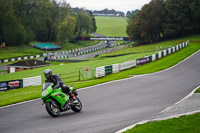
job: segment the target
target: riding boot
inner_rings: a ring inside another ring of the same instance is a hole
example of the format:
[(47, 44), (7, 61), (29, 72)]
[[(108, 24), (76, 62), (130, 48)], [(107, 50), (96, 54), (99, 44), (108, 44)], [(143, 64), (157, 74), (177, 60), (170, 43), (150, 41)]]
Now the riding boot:
[(70, 92), (69, 94), (71, 100), (72, 98), (72, 103), (75, 104), (79, 103), (78, 102), (78, 101), (73, 93)]

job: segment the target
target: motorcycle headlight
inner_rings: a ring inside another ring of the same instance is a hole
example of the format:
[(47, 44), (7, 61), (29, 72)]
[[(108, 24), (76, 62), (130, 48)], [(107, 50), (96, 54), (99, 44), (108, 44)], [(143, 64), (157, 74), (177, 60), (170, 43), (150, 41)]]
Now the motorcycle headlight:
[(44, 91), (46, 92), (43, 92), (41, 96), (44, 97), (47, 95), (48, 91)]

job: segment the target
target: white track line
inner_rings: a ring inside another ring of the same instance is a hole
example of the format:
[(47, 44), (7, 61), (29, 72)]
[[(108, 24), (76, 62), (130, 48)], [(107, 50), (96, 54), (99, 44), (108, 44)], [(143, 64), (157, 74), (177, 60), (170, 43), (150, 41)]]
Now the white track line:
[[(166, 120), (168, 119), (177, 118), (184, 115), (190, 115), (200, 112), (200, 110), (196, 110), (196, 111), (189, 112), (175, 115), (173, 115), (166, 117), (159, 118), (146, 120), (141, 121), (127, 127), (116, 132), (114, 133), (122, 133), (133, 128), (137, 125), (145, 124), (146, 123), (156, 121)], [(171, 108), (175, 105), (179, 104), (190, 97), (190, 96), (194, 95), (193, 94), (200, 86), (197, 87), (189, 94), (181, 100), (173, 105), (169, 107), (168, 107), (159, 113), (158, 114), (164, 113), (165, 112)]]
[(161, 114), (169, 110), (174, 106), (179, 104), (186, 100), (193, 95), (195, 91), (199, 88), (200, 88), (200, 85), (197, 87), (190, 93), (182, 99), (173, 105), (169, 107), (168, 107), (159, 113), (160, 114)]
[(35, 99), (22, 102), (9, 105), (1, 107), (0, 108), (1, 109), (10, 107), (22, 104), (31, 102), (36, 101), (41, 99), (39, 98)]

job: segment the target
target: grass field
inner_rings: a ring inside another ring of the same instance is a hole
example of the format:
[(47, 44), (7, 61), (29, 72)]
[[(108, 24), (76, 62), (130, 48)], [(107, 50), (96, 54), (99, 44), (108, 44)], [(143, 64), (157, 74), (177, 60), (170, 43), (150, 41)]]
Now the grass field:
[(0, 51), (0, 59), (4, 59), (9, 58), (22, 56), (31, 55), (36, 55), (42, 53), (42, 51), (34, 48), (32, 46), (28, 45), (22, 45), (18, 46), (6, 46), (5, 48), (1, 48)]
[[(31, 42), (30, 44), (17, 46), (8, 46), (5, 48), (1, 48), (0, 51), (0, 59), (4, 59), (16, 57), (30, 55), (36, 55), (41, 53), (45, 53), (47, 51), (43, 51), (33, 48), (32, 45), (36, 43), (40, 43), (38, 42)], [(61, 51), (68, 50), (69, 50), (85, 47), (96, 44), (99, 42), (97, 41), (81, 41), (77, 43), (73, 43), (67, 42), (63, 44), (62, 49)]]
[[(131, 69), (118, 73), (107, 76), (100, 79), (96, 79), (82, 82), (70, 82), (70, 81), (66, 79), (62, 80), (68, 85), (73, 84), (76, 88), (80, 88), (110, 81), (125, 78), (130, 77), (130, 75), (134, 75), (141, 74), (150, 73), (162, 70), (167, 68), (175, 64), (184, 59), (196, 51), (200, 49), (200, 42), (195, 40), (199, 40), (200, 36), (200, 35), (196, 35), (198, 36), (192, 36), (175, 40), (175, 42), (178, 40), (187, 40), (189, 39), (195, 41), (193, 42), (191, 41), (189, 46), (175, 53), (161, 59), (157, 61), (149, 63), (145, 65), (141, 66)], [(40, 97), (41, 90), (41, 86), (37, 86), (35, 87), (28, 87), (9, 91), (0, 93), (0, 106), (2, 106), (14, 103), (32, 99)], [(83, 66), (94, 66), (94, 67), (98, 66), (109, 65), (122, 62), (133, 59), (133, 55), (129, 55), (125, 56), (112, 58), (108, 58), (101, 60), (97, 60), (85, 62), (77, 63), (69, 63), (62, 65), (53, 65), (49, 67), (48, 68), (52, 69), (54, 73), (67, 72), (77, 70)], [(0, 75), (0, 81), (4, 81), (14, 79), (19, 79), (27, 77), (37, 76), (39, 75), (43, 75), (43, 70), (47, 68), (47, 67), (42, 67), (44, 68), (41, 68), (30, 70), (23, 71), (10, 74), (2, 75)], [(44, 83), (44, 77), (42, 76), (42, 80)], [(174, 40), (172, 40), (168, 42), (174, 42)]]
[(96, 20), (97, 30), (96, 32), (105, 36), (114, 37), (127, 37), (126, 29), (127, 23), (127, 18), (123, 17), (110, 17), (100, 16), (96, 16), (95, 18)]
[(199, 124), (200, 120), (200, 113), (198, 113), (193, 115), (187, 116), (183, 116), (179, 118), (174, 119), (170, 119), (161, 121), (147, 123), (142, 125), (138, 125), (134, 128), (123, 133), (198, 133), (200, 132), (200, 128)]

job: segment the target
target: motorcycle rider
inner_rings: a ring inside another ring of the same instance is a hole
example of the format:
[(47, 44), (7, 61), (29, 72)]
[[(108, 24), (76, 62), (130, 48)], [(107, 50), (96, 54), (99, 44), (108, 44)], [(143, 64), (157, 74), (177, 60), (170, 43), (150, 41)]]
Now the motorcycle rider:
[(45, 83), (48, 82), (55, 84), (53, 85), (53, 89), (59, 89), (57, 88), (61, 87), (63, 92), (68, 95), (69, 95), (72, 100), (73, 98), (73, 103), (77, 103), (78, 101), (76, 99), (74, 94), (72, 93), (71, 92), (69, 88), (66, 84), (64, 84), (60, 77), (56, 74), (54, 74), (53, 76), (52, 71), (51, 69), (47, 69), (43, 71), (45, 72), (44, 73), (45, 79), (46, 77)]

